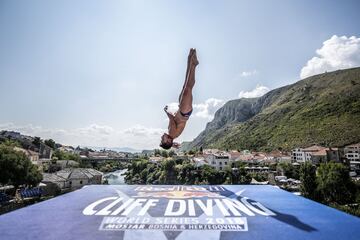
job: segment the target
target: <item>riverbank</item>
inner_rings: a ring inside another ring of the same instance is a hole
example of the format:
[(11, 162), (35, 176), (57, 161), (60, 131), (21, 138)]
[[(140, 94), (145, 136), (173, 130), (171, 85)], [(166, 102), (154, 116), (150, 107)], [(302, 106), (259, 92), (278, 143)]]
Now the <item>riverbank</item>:
[(121, 169), (123, 170), (119, 170), (112, 172), (107, 173), (103, 175), (103, 179), (104, 177), (107, 181), (109, 185), (122, 185), (126, 184), (124, 179), (125, 175), (124, 174), (126, 173), (127, 169)]

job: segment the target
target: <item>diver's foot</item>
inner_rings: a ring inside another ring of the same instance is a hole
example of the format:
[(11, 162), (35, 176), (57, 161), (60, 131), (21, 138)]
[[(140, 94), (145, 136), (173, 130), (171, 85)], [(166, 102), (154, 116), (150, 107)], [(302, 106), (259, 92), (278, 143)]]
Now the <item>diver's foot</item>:
[(198, 58), (197, 60), (196, 49), (193, 49), (193, 50), (190, 60), (190, 66), (196, 67), (199, 63)]
[(194, 49), (192, 47), (189, 52), (188, 59), (188, 66), (190, 66), (193, 53), (194, 53)]

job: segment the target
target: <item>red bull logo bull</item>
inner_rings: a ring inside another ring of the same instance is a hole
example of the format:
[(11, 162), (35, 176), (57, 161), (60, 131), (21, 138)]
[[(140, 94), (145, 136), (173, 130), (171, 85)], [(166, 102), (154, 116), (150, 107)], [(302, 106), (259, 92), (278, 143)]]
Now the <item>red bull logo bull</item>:
[(136, 196), (132, 196), (135, 197), (145, 197), (162, 198), (177, 199), (198, 198), (206, 197), (209, 198), (222, 198), (223, 196), (215, 192), (205, 191), (188, 191), (177, 190), (173, 191), (164, 191), (144, 192), (138, 192)]

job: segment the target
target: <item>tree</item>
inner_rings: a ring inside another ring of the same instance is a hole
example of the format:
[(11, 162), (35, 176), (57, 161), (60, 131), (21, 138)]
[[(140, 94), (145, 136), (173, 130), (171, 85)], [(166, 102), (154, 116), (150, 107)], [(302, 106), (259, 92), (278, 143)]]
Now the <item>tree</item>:
[(15, 147), (21, 147), (21, 144), (17, 141), (12, 140), (8, 139), (5, 140), (5, 141), (1, 143), (1, 145), (10, 147), (14, 148)]
[(199, 181), (202, 182), (209, 184), (221, 184), (225, 182), (226, 180), (226, 172), (224, 171), (218, 171), (212, 167), (208, 165), (203, 165), (200, 169), (200, 174)]
[(172, 157), (177, 154), (175, 152), (174, 150), (170, 150), (168, 153), (169, 158), (170, 157)]
[(229, 169), (231, 170), (230, 175), (231, 173), (231, 180), (232, 178), (231, 184), (248, 184), (251, 182), (252, 178), (247, 172), (244, 166), (245, 165), (238, 165), (238, 167), (234, 169)]
[(53, 149), (55, 149), (55, 144), (56, 144), (54, 140), (53, 139), (49, 139), (44, 141), (45, 144)]
[(311, 199), (316, 200), (318, 199), (317, 194), (316, 172), (316, 168), (313, 164), (309, 162), (305, 162), (305, 164), (302, 164), (300, 168), (300, 179), (301, 183), (300, 190), (303, 196)]
[(54, 158), (52, 159), (57, 158), (57, 160), (71, 160), (78, 161), (79, 163), (80, 159), (80, 156), (77, 154), (63, 151), (59, 150), (55, 150), (55, 151), (52, 157)]
[(168, 152), (166, 150), (162, 150), (161, 152), (161, 156), (165, 158), (169, 157)]
[(41, 140), (41, 138), (39, 137), (34, 137), (33, 143), (36, 147), (40, 148)]
[(159, 149), (155, 149), (154, 152), (155, 157), (156, 156), (160, 156), (161, 154), (160, 150)]
[(194, 155), (195, 153), (195, 151), (193, 150), (191, 150), (187, 153), (190, 155)]
[(177, 181), (178, 180), (180, 184), (194, 184), (195, 182), (195, 176), (196, 170), (194, 164), (189, 163), (185, 163), (180, 165), (177, 165), (178, 167)]
[(160, 182), (166, 184), (176, 184), (177, 174), (176, 167), (175, 169), (176, 163), (173, 159), (169, 159), (162, 162), (162, 171), (160, 177)]
[(4, 185), (9, 184), (13, 184), (16, 188), (20, 185), (31, 185), (33, 186), (38, 184), (42, 179), (42, 174), (38, 171), (37, 166), (32, 164), (30, 160), (28, 159), (24, 153), (13, 150), (13, 147), (6, 146), (4, 145), (0, 145), (0, 183)]
[(317, 182), (318, 185), (317, 188), (322, 197), (324, 202), (328, 204), (331, 203), (341, 204), (352, 203), (354, 202), (356, 195), (356, 186), (352, 181), (349, 175), (349, 170), (344, 165), (340, 163), (331, 162), (329, 163), (322, 163), (318, 169)]
[(291, 163), (279, 163), (277, 166), (282, 173), (284, 175), (288, 177), (289, 178), (299, 179), (299, 170), (296, 166), (295, 168)]

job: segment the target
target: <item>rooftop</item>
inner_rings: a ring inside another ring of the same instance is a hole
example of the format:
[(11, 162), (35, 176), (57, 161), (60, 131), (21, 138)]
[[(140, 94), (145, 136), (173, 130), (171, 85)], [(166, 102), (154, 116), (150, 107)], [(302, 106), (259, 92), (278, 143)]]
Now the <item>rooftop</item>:
[(44, 173), (44, 180), (50, 180), (50, 179), (62, 181), (69, 179), (89, 179), (97, 175), (102, 175), (103, 173), (94, 169), (88, 168), (68, 168), (61, 170), (51, 174), (48, 174)]
[(314, 145), (307, 148), (304, 148), (303, 151), (318, 151), (326, 149), (326, 147), (318, 146), (319, 145)]

